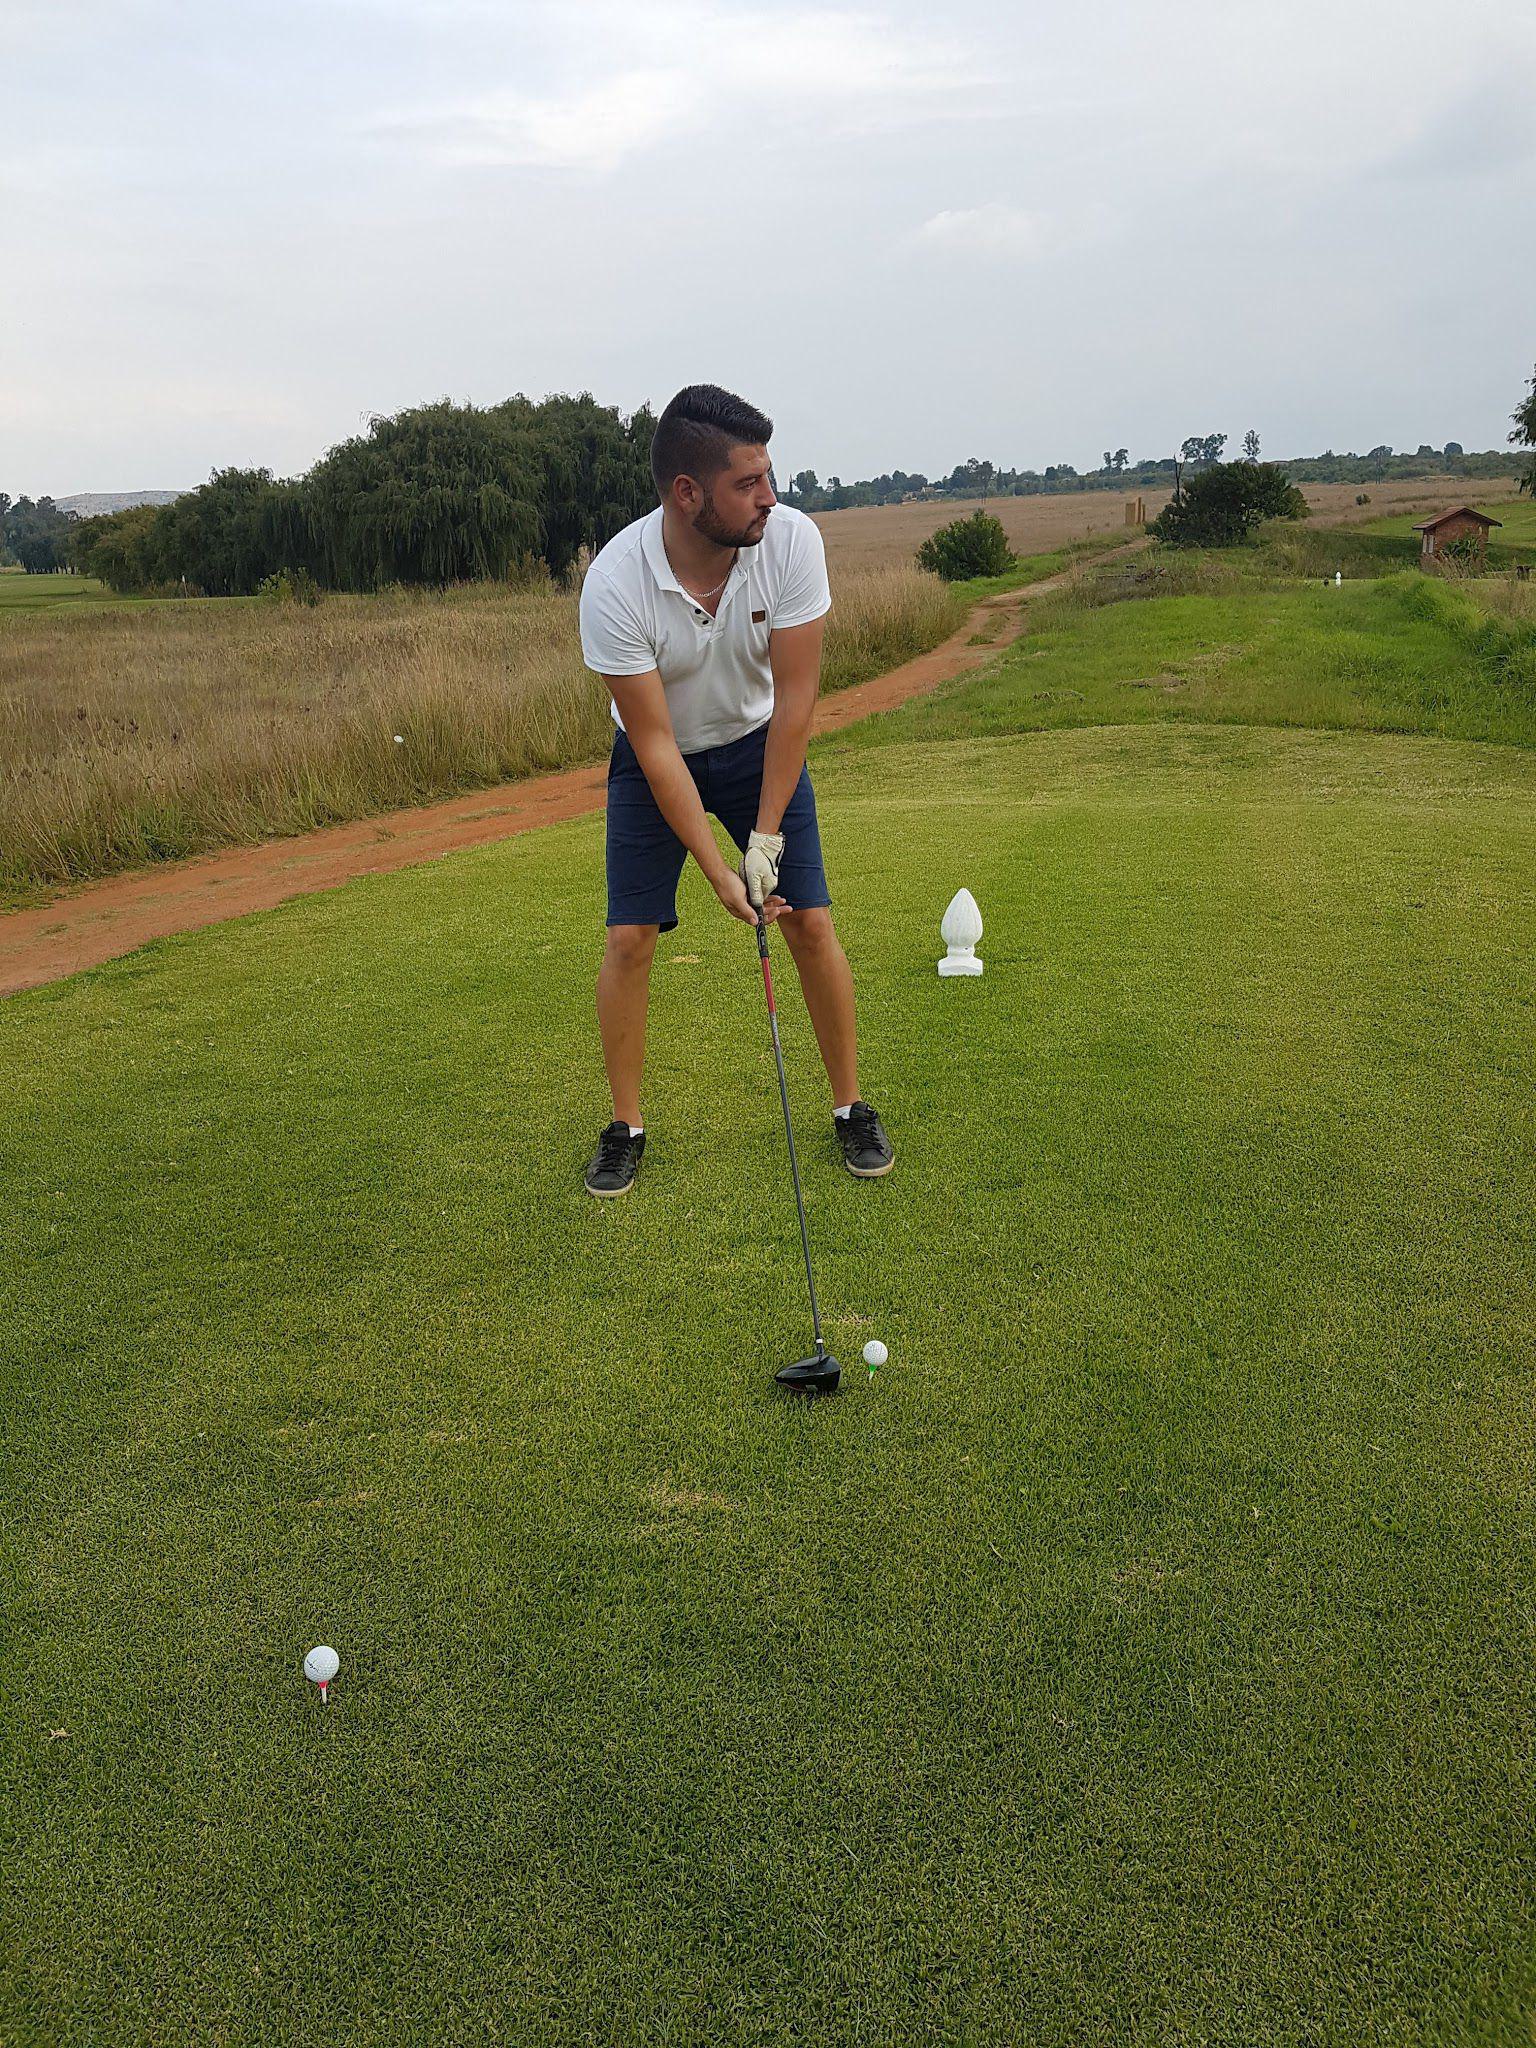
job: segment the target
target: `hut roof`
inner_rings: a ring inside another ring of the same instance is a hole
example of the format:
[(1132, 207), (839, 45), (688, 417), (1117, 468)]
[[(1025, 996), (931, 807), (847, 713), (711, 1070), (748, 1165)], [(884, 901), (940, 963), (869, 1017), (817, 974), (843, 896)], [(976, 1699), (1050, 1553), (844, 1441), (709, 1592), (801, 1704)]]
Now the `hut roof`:
[(1449, 521), (1465, 517), (1478, 522), (1486, 528), (1501, 527), (1502, 522), (1478, 511), (1469, 505), (1447, 510), (1426, 521), (1416, 525), (1413, 530), (1422, 532), (1434, 530)]

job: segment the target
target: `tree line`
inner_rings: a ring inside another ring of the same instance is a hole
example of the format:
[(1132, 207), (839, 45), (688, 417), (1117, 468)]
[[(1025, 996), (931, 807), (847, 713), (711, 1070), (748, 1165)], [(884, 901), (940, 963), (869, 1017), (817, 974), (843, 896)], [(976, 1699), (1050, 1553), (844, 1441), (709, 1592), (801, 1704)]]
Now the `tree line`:
[[(1006, 468), (975, 457), (957, 465), (946, 475), (930, 479), (926, 474), (899, 470), (849, 484), (835, 474), (823, 482), (813, 469), (796, 472), (783, 494), (787, 501), (812, 512), (900, 502), (914, 496), (987, 499), (1111, 488), (1174, 488), (1183, 471), (1208, 469), (1220, 463), (1229, 436), (1218, 433), (1186, 437), (1178, 455), (1132, 461), (1126, 448), (1104, 451), (1102, 466), (1081, 471), (1069, 463), (1051, 464), (1042, 470)], [(1304, 482), (1367, 483), (1450, 474), (1471, 479), (1518, 474), (1525, 467), (1523, 458), (1496, 451), (1469, 454), (1454, 440), (1440, 449), (1421, 443), (1414, 454), (1381, 444), (1364, 453), (1324, 451), (1320, 456), (1291, 459), (1284, 465), (1292, 478)], [(1259, 436), (1251, 429), (1244, 437), (1242, 460), (1259, 461)]]
[[(655, 417), (647, 406), (627, 418), (585, 393), (532, 401), (520, 394), (486, 408), (443, 401), (372, 419), (367, 431), (332, 448), (304, 477), (277, 480), (267, 469), (215, 469), (208, 483), (170, 503), (78, 519), (48, 498), (0, 496), (0, 564), (39, 573), (68, 568), (93, 574), (123, 593), (251, 594), (272, 577), (304, 578), (318, 589), (369, 591), (391, 583), (435, 584), (502, 576), (531, 562), (564, 576), (584, 546), (596, 546), (655, 503), (648, 458)], [(801, 469), (781, 492), (787, 501), (811, 511), (893, 502), (924, 493), (970, 499), (1132, 485), (1182, 491), (1185, 479), (1222, 468), (1225, 433), (1187, 436), (1178, 455), (1131, 462), (1126, 448), (1105, 451), (1102, 468), (1081, 473), (1069, 463), (1016, 471), (973, 457), (936, 482), (900, 469), (851, 485)], [(1285, 464), (1289, 481), (1360, 483), (1443, 474), (1479, 478), (1516, 474), (1536, 494), (1536, 454), (1466, 453), (1455, 441), (1407, 454), (1382, 443), (1363, 454), (1327, 452)], [(1535, 372), (1508, 439), (1518, 449), (1536, 451)], [(1244, 437), (1242, 462), (1259, 464), (1260, 438), (1252, 429)]]
[(191, 592), (219, 596), (247, 595), (277, 576), (310, 579), (318, 589), (369, 592), (393, 583), (437, 585), (503, 577), (539, 562), (557, 578), (568, 572), (583, 546), (595, 546), (655, 504), (648, 454), (656, 420), (647, 407), (627, 418), (585, 394), (532, 401), (520, 394), (489, 408), (443, 401), (372, 419), (367, 431), (332, 448), (305, 476), (277, 480), (267, 469), (215, 469), (208, 483), (161, 507), (144, 506), (73, 522), (67, 535), (69, 563), (123, 592)]

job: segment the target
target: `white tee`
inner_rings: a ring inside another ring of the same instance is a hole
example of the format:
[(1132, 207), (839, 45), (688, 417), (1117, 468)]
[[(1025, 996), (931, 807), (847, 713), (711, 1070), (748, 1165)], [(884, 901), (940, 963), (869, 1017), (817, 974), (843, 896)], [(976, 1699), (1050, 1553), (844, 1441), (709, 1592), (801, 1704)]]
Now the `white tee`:
[[(780, 503), (770, 510), (761, 541), (740, 549), (713, 617), (682, 588), (664, 552), (661, 506), (623, 529), (599, 551), (586, 571), (579, 604), (583, 658), (588, 667), (608, 677), (659, 672), (679, 750), (685, 755), (725, 744), (765, 725), (774, 710), (768, 634), (822, 617), (832, 605), (822, 537), (812, 518)], [(623, 730), (617, 704), (611, 704), (613, 720)]]

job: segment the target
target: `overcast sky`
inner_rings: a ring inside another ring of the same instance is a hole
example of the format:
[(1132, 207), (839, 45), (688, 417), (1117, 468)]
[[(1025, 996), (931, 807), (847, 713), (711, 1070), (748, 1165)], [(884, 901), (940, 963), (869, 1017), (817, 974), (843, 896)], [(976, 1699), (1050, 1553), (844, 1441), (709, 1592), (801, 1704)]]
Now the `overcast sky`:
[(191, 486), (227, 464), (295, 474), (376, 413), (444, 395), (477, 401), (585, 389), (626, 411), (698, 379), (735, 387), (776, 418), (776, 466), (857, 477), (897, 466), (936, 473), (973, 454), (1007, 465), (1095, 464), (1106, 447), (1166, 455), (1190, 432), (1259, 430), (1267, 455), (1428, 442), (1501, 447), (1536, 349), (1536, 5), (1460, 6), (1434, 0), (1025, 0), (983, 9), (687, 0), (0, 0), (0, 488), (33, 493)]

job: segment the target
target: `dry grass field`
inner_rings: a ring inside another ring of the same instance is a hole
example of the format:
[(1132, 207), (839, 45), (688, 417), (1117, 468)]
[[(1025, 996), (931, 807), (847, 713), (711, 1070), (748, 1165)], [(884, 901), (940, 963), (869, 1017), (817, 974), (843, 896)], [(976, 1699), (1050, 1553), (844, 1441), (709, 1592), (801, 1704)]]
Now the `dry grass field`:
[[(908, 560), (927, 535), (953, 518), (970, 513), (980, 501), (968, 500), (857, 508), (815, 515), (834, 573)], [(1514, 495), (1515, 479), (1464, 480), (1431, 478), (1374, 485), (1328, 484), (1303, 487), (1314, 519), (1321, 524), (1352, 523), (1421, 508), (1433, 510), (1470, 501), (1481, 504)], [(986, 508), (1000, 518), (1015, 552), (1039, 554), (1092, 534), (1123, 531), (1128, 491), (1098, 492), (986, 500)], [(1162, 508), (1155, 494), (1142, 493), (1149, 517)], [(1363, 508), (1355, 502), (1363, 491), (1371, 501)]]
[[(121, 868), (335, 823), (599, 756), (611, 731), (605, 690), (581, 664), (574, 593), (483, 584), (441, 592), (328, 597), (316, 607), (243, 599), (84, 606), (21, 614), (0, 622), (0, 904)], [(965, 601), (907, 562), (840, 573), (824, 663), (825, 688), (840, 688), (895, 666), (941, 641), (964, 614)]]

